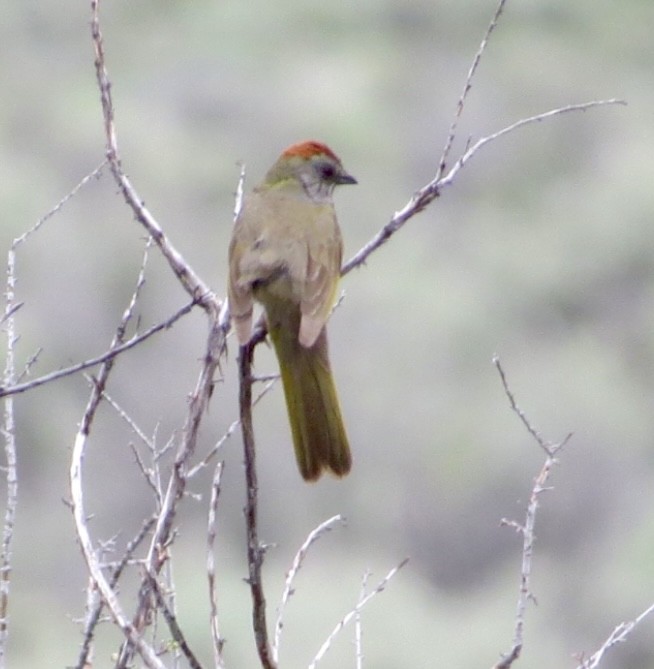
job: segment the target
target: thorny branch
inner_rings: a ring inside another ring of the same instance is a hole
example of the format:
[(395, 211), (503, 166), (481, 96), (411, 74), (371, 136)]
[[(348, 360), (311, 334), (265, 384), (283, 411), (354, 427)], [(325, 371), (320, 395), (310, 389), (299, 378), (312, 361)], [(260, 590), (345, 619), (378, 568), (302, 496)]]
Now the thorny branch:
[(463, 90), (458, 101), (456, 111), (440, 158), (437, 172), (434, 180), (438, 182), (442, 177), (445, 171), (449, 155), (456, 137), (458, 124), (464, 109), (468, 94), (472, 87), (472, 82), (492, 34), (496, 27), (506, 4), (506, 0), (500, 0), (500, 1), (477, 51), (474, 57), (466, 78)]
[[(11, 560), (12, 556), (13, 534), (16, 516), (18, 499), (17, 455), (14, 407), (13, 397), (6, 393), (2, 393), (0, 387), (0, 397), (5, 396), (1, 431), (4, 442), (6, 480), (7, 486), (5, 511), (0, 548), (0, 669), (4, 669), (7, 638), (8, 638), (8, 616), (10, 581), (12, 568)], [(68, 202), (87, 183), (98, 176), (105, 165), (105, 161), (87, 175), (63, 198), (28, 230), (12, 242), (7, 257), (5, 293), (6, 306), (0, 322), (3, 325), (7, 340), (5, 365), (2, 377), (2, 387), (7, 388), (13, 386), (29, 373), (38, 356), (40, 350), (28, 359), (22, 374), (18, 374), (16, 369), (15, 348), (18, 338), (16, 331), (15, 315), (23, 304), (16, 301), (16, 258), (18, 249)]]
[(202, 669), (202, 666), (191, 649), (180, 627), (175, 615), (166, 602), (164, 594), (159, 583), (155, 577), (150, 576), (150, 589), (154, 594), (155, 599), (157, 606), (161, 611), (171, 633), (171, 636), (186, 658), (191, 669)]
[[(565, 106), (519, 120), (468, 145), (463, 153), (446, 173), (448, 158), (455, 140), (458, 123), (479, 64), (506, 4), (506, 0), (500, 0), (495, 12), (469, 70), (434, 178), (414, 194), (403, 208), (395, 213), (388, 223), (341, 268), (341, 277), (364, 264), (369, 256), (386, 242), (412, 218), (440, 195), (443, 188), (452, 184), (462, 169), (484, 146), (522, 127), (575, 111), (584, 111), (594, 107), (627, 103), (619, 99), (598, 100)], [(250, 585), (252, 592), (255, 635), (261, 661), (264, 667), (272, 667), (278, 658), (278, 629), (276, 629), (271, 658), (265, 614), (265, 601), (260, 581), (263, 552), (256, 533), (256, 472), (254, 466), (254, 436), (251, 421), (251, 385), (250, 368), (254, 347), (266, 338), (266, 324), (260, 320), (247, 347), (241, 349), (240, 372), (241, 423), (244, 442), (248, 496), (246, 511), (246, 522), (248, 530), (248, 560), (250, 567)], [(539, 495), (544, 489), (551, 470), (556, 461), (553, 455), (568, 441), (570, 435), (558, 445), (546, 444), (531, 426), (515, 403), (498, 360), (496, 364), (513, 408), (547, 454), (547, 459), (535, 483), (528, 508), (524, 527), (518, 526), (523, 535), (523, 561), (521, 573), (521, 584), (513, 648), (494, 669), (508, 669), (521, 652), (526, 603), (530, 596), (529, 583), (534, 537), (533, 530)], [(329, 639), (314, 660), (313, 667), (329, 645)], [(239, 201), (243, 194), (240, 188)]]
[[(115, 583), (106, 581), (99, 566), (87, 528), (83, 507), (81, 472), (84, 450), (95, 412), (103, 394), (108, 375), (118, 353), (142, 341), (144, 335), (125, 342), (118, 335), (108, 352), (99, 358), (33, 381), (24, 388), (5, 377), (0, 393), (10, 402), (10, 395), (88, 367), (101, 364), (75, 443), (71, 472), (72, 506), (81, 546), (92, 578), (117, 624), (122, 630), (130, 646), (140, 654), (147, 668), (163, 666), (151, 647), (143, 641), (141, 634), (153, 594), (165, 614), (174, 637), (181, 645), (184, 641), (173, 615), (167, 608), (156, 577), (168, 558), (167, 547), (170, 543), (177, 504), (183, 496), (189, 476), (206, 463), (189, 470), (191, 456), (195, 451), (201, 419), (209, 401), (219, 360), (224, 352), (229, 317), (225, 302), (220, 302), (173, 246), (156, 220), (145, 206), (123, 170), (118, 149), (110, 82), (105, 63), (105, 54), (98, 13), (99, 0), (92, 0), (92, 34), (96, 57), (95, 64), (102, 105), (106, 140), (106, 160), (97, 172), (107, 163), (124, 198), (140, 224), (148, 231), (192, 301), (185, 309), (200, 305), (209, 316), (209, 337), (198, 382), (189, 402), (188, 414), (146, 559), (143, 586), (147, 591), (132, 623), (124, 616), (114, 590)], [(472, 81), (491, 34), (495, 28), (506, 1), (501, 0), (469, 71), (434, 179), (417, 191), (408, 202), (342, 269), (343, 275), (359, 266), (409, 220), (432, 202), (446, 186), (451, 185), (462, 168), (483, 146), (523, 126), (573, 111), (582, 111), (595, 106), (624, 103), (619, 100), (600, 100), (559, 108), (518, 121), (469, 145), (446, 174), (447, 162)], [(278, 644), (277, 633), (272, 653), (268, 638), (261, 570), (265, 548), (259, 541), (257, 527), (257, 483), (252, 415), (251, 365), (254, 347), (265, 335), (265, 330), (261, 327), (250, 345), (241, 349), (239, 360), (241, 423), (244, 438), (247, 497), (245, 512), (247, 525), (249, 581), (252, 595), (255, 636), (261, 662), (266, 669), (276, 667)], [(496, 667), (506, 669), (521, 652), (525, 605), (528, 598), (531, 555), (534, 540), (533, 529), (539, 494), (544, 490), (557, 451), (566, 441), (554, 446), (541, 441), (537, 432), (529, 430), (547, 454), (547, 460), (533, 487), (524, 527), (509, 522), (523, 534), (523, 566), (514, 645), (510, 654)], [(407, 561), (403, 561), (340, 622), (317, 654), (312, 667), (321, 659), (336, 635), (387, 582)], [(497, 365), (513, 408), (529, 429), (529, 424), (515, 404), (498, 361)], [(215, 615), (214, 642), (217, 664), (222, 648)], [(238, 212), (242, 195), (243, 173), (242, 169), (236, 206)], [(11, 318), (20, 305), (8, 306), (5, 319)], [(212, 506), (217, 504), (219, 479), (214, 484)], [(193, 667), (194, 659), (189, 650), (186, 657)]]
[(309, 666), (309, 669), (314, 669), (329, 649), (335, 638), (348, 623), (357, 616), (364, 607), (378, 594), (384, 591), (388, 583), (397, 573), (401, 569), (408, 563), (409, 558), (404, 558), (397, 566), (390, 570), (387, 574), (370, 593), (359, 599), (357, 605), (337, 623), (335, 627), (321, 647)]
[(619, 104), (624, 105), (625, 101), (617, 99), (591, 101), (558, 108), (517, 121), (492, 134), (483, 137), (470, 146), (458, 159), (446, 175), (432, 180), (413, 194), (405, 206), (394, 214), (390, 221), (384, 225), (378, 233), (349, 260), (344, 264), (341, 270), (341, 276), (345, 275), (355, 268), (363, 265), (371, 254), (384, 244), (413, 217), (424, 209), (435, 199), (440, 196), (442, 189), (452, 184), (460, 171), (478, 151), (486, 145), (526, 125), (537, 123), (556, 116), (576, 111), (584, 111), (594, 107)]
[(345, 521), (341, 515), (335, 515), (322, 523), (311, 531), (295, 555), (292, 565), (287, 574), (280, 604), (278, 608), (278, 614), (275, 626), (274, 639), (272, 651), (274, 660), (277, 663), (279, 659), (279, 649), (283, 624), (283, 619), (285, 608), (294, 592), (294, 581), (310, 548), (322, 535), (331, 530), (337, 522), (344, 523)]
[(442, 189), (452, 184), (460, 171), (471, 158), (484, 146), (524, 126), (542, 121), (560, 115), (575, 111), (582, 111), (599, 106), (621, 104), (627, 104), (624, 100), (613, 99), (592, 101), (558, 108), (517, 121), (492, 134), (483, 137), (468, 147), (456, 161), (450, 170), (446, 174), (447, 162), (455, 140), (459, 121), (464, 110), (466, 100), (479, 65), (488, 45), (491, 36), (496, 27), (504, 9), (507, 0), (499, 0), (496, 10), (470, 66), (461, 95), (458, 100), (456, 109), (434, 178), (420, 189), (416, 191), (404, 207), (395, 213), (373, 238), (343, 265), (341, 272), (342, 276), (365, 263), (368, 257), (388, 240), (412, 218), (427, 207), (433, 200), (440, 196)]
[(269, 641), (266, 617), (266, 603), (262, 581), (262, 569), (265, 547), (259, 540), (257, 523), (258, 515), (258, 483), (256, 467), (256, 455), (252, 415), (252, 362), (254, 346), (251, 342), (239, 348), (239, 399), (241, 430), (243, 439), (246, 486), (246, 499), (245, 514), (247, 538), (248, 582), (251, 591), (253, 624), (256, 646), (262, 666), (266, 669), (276, 669), (276, 664)]
[(648, 608), (643, 611), (634, 619), (628, 622), (618, 624), (603, 644), (595, 653), (586, 660), (582, 660), (576, 669), (596, 669), (599, 665), (605, 653), (614, 646), (627, 640), (627, 638), (635, 628), (638, 625), (647, 617), (654, 613), (654, 604), (651, 604)]
[(218, 606), (217, 602), (214, 547), (217, 530), (217, 515), (218, 503), (221, 487), (221, 480), (223, 469), (223, 463), (219, 462), (216, 467), (212, 484), (208, 518), (207, 537), (207, 570), (210, 611), (210, 625), (215, 669), (225, 669), (223, 654), (224, 640), (220, 632), (218, 616)]
[[(97, 589), (95, 583), (91, 582), (89, 586), (91, 604), (87, 611), (84, 629), (84, 639), (75, 669), (85, 669), (90, 666), (89, 660), (95, 632), (104, 606), (104, 600), (97, 597)], [(154, 525), (155, 517), (151, 517), (146, 520), (138, 533), (127, 546), (122, 558), (114, 570), (108, 586), (113, 590), (116, 586), (124, 570), (138, 547), (143, 541)]]
[(114, 118), (114, 109), (111, 91), (111, 85), (105, 63), (105, 55), (99, 17), (99, 0), (92, 0), (92, 19), (91, 26), (93, 43), (96, 57), (95, 62), (96, 76), (100, 93), (104, 120), (106, 143), (106, 157), (113, 176), (125, 200), (133, 212), (138, 222), (142, 224), (155, 242), (181, 284), (194, 301), (215, 318), (220, 308), (220, 304), (209, 288), (194, 271), (168, 239), (160, 225), (146, 207), (123, 170), (119, 153)]
[[(105, 55), (99, 17), (99, 0), (92, 0), (92, 16), (91, 29), (95, 55), (95, 66), (103, 113), (106, 142), (106, 156), (113, 176), (126, 202), (132, 210), (138, 222), (147, 230), (179, 281), (195, 303), (201, 305), (209, 317), (209, 333), (199, 378), (191, 396), (186, 420), (145, 563), (147, 576), (144, 580), (134, 623), (119, 624), (129, 644), (122, 654), (121, 662), (128, 661), (130, 647), (136, 649), (147, 664), (150, 649), (144, 645), (139, 636), (147, 620), (147, 611), (153, 602), (147, 591), (152, 589), (153, 581), (167, 560), (167, 546), (172, 536), (173, 523), (178, 502), (182, 499), (186, 486), (189, 462), (196, 448), (201, 421), (209, 402), (219, 361), (225, 350), (225, 341), (229, 325), (226, 304), (218, 302), (208, 287), (192, 269), (170, 242), (159, 224), (146, 207), (122, 169), (118, 146), (110, 81), (105, 63)], [(105, 599), (112, 594), (100, 588)], [(112, 362), (113, 358), (104, 363), (103, 368)]]
[(552, 469), (557, 462), (555, 456), (562, 447), (568, 442), (572, 435), (568, 434), (562, 441), (556, 444), (546, 443), (530, 422), (523, 411), (519, 408), (511, 391), (504, 371), (499, 358), (495, 355), (493, 362), (500, 376), (503, 388), (511, 407), (531, 435), (546, 454), (546, 459), (534, 482), (531, 492), (523, 525), (506, 519), (502, 519), (502, 524), (513, 528), (522, 535), (523, 541), (519, 592), (515, 622), (513, 644), (511, 650), (502, 656), (500, 660), (492, 669), (509, 669), (513, 663), (519, 658), (523, 645), (523, 636), (527, 603), (533, 596), (530, 589), (531, 569), (535, 535), (534, 529), (539, 502), (540, 494), (548, 489), (547, 484)]
[[(111, 371), (115, 362), (115, 357), (103, 362), (99, 373), (92, 386), (91, 393), (74, 442), (70, 471), (71, 507), (73, 514), (78, 541), (90, 575), (113, 619), (133, 648), (138, 651), (147, 669), (164, 669), (164, 666), (152, 647), (144, 641), (139, 632), (126, 616), (114, 589), (106, 577), (101, 566), (89, 532), (84, 504), (83, 483), (83, 459), (95, 414), (100, 403)], [(111, 345), (111, 349), (123, 341), (128, 322), (131, 320), (138, 291), (137, 289), (121, 320)]]
[(115, 358), (122, 353), (136, 346), (152, 336), (164, 330), (170, 329), (178, 320), (190, 312), (196, 303), (189, 302), (165, 320), (152, 326), (141, 333), (132, 337), (128, 340), (114, 346), (101, 355), (60, 370), (54, 371), (23, 383), (9, 383), (4, 381), (0, 389), (0, 398), (20, 394), (46, 384), (77, 373), (111, 360)]

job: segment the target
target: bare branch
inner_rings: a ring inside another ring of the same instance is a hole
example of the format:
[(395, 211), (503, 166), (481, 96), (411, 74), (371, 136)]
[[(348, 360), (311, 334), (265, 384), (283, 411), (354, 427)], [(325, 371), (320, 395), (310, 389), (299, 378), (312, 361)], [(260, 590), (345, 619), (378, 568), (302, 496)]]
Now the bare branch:
[[(356, 669), (363, 669), (363, 658), (364, 660), (362, 637), (361, 609), (359, 609), (355, 615), (355, 638), (356, 660)], [(366, 571), (363, 576), (359, 600), (360, 603), (365, 597), (367, 593), (367, 584), (368, 580), (371, 575), (371, 571)]]
[(221, 635), (219, 629), (218, 612), (216, 590), (214, 547), (217, 530), (217, 509), (221, 486), (221, 480), (223, 468), (223, 463), (219, 462), (216, 467), (212, 484), (208, 518), (207, 545), (207, 571), (209, 591), (211, 636), (213, 645), (214, 663), (216, 669), (221, 669), (225, 667), (223, 655), (224, 640)]
[(460, 171), (475, 154), (484, 146), (524, 126), (542, 121), (555, 116), (577, 111), (584, 111), (594, 107), (610, 105), (625, 105), (626, 101), (615, 99), (599, 100), (571, 105), (519, 120), (512, 124), (490, 135), (483, 137), (467, 149), (446, 175), (438, 179), (434, 179), (414, 193), (405, 206), (394, 214), (390, 221), (384, 225), (378, 233), (349, 260), (344, 264), (341, 270), (341, 276), (345, 275), (355, 268), (364, 264), (369, 256), (386, 242), (413, 217), (424, 209), (436, 198), (440, 195), (443, 188), (452, 184)]
[(621, 623), (614, 629), (606, 640), (598, 650), (587, 660), (581, 662), (576, 669), (596, 669), (599, 665), (605, 653), (619, 643), (624, 642), (637, 625), (639, 625), (643, 620), (654, 612), (654, 602), (633, 620), (625, 623)]
[[(88, 661), (94, 636), (95, 630), (99, 622), (104, 603), (103, 599), (95, 599), (87, 612), (84, 630), (84, 639), (75, 669), (87, 669), (90, 665)], [(151, 517), (145, 521), (139, 532), (129, 543), (122, 558), (113, 571), (109, 584), (112, 590), (116, 586), (125, 568), (132, 558), (134, 553), (154, 525), (155, 518)], [(95, 584), (91, 579), (90, 591), (97, 592)]]
[[(114, 620), (128, 641), (140, 654), (146, 667), (150, 669), (165, 669), (153, 648), (143, 640), (139, 633), (126, 616), (113, 588), (106, 578), (101, 568), (89, 533), (84, 505), (82, 477), (82, 463), (92, 423), (114, 362), (114, 357), (103, 363), (98, 377), (93, 384), (90, 397), (74, 442), (70, 471), (71, 504), (78, 540), (90, 574)], [(111, 347), (120, 341), (127, 323), (123, 319)]]
[(246, 496), (245, 517), (247, 537), (247, 551), (249, 575), (248, 580), (251, 592), (253, 611), (253, 625), (256, 646), (263, 669), (276, 669), (276, 663), (269, 642), (266, 618), (266, 604), (262, 581), (262, 568), (265, 549), (259, 540), (257, 526), (258, 508), (258, 485), (256, 467), (256, 454), (252, 416), (252, 361), (255, 344), (251, 341), (239, 349), (239, 401), (241, 428), (243, 440), (246, 484)]
[(165, 547), (171, 535), (177, 502), (182, 498), (188, 478), (188, 464), (196, 448), (200, 425), (210, 400), (214, 385), (214, 377), (225, 348), (227, 325), (212, 318), (202, 366), (196, 386), (189, 399), (189, 407), (182, 435), (160, 513), (148, 556), (148, 572), (157, 573), (165, 559)]
[(611, 99), (590, 101), (576, 104), (572, 104), (557, 108), (519, 120), (491, 134), (481, 138), (471, 145), (457, 161), (447, 175), (440, 179), (437, 183), (439, 189), (452, 184), (458, 173), (477, 152), (486, 145), (525, 126), (541, 122), (557, 116), (579, 111), (583, 112), (595, 107), (619, 105), (627, 105), (626, 100), (613, 98)]
[(509, 387), (505, 374), (498, 356), (495, 355), (492, 361), (499, 373), (504, 390), (512, 409), (518, 416), (523, 424), (547, 455), (551, 455), (551, 445), (545, 442), (538, 431), (533, 427), (522, 410), (516, 403), (514, 396)]
[(190, 312), (197, 303), (189, 302), (164, 321), (152, 326), (140, 334), (135, 336), (124, 342), (115, 345), (101, 355), (60, 370), (57, 370), (23, 383), (0, 386), (0, 398), (7, 397), (28, 391), (45, 384), (49, 383), (112, 360), (122, 353), (136, 346), (153, 335), (168, 329), (181, 318)]
[[(128, 647), (137, 650), (146, 666), (151, 669), (164, 669), (152, 647), (143, 640), (137, 627), (130, 622), (123, 611), (112, 584), (107, 579), (100, 565), (90, 537), (84, 506), (82, 478), (82, 464), (85, 449), (97, 409), (104, 396), (107, 381), (116, 359), (114, 355), (102, 364), (97, 379), (93, 381), (90, 397), (76, 436), (70, 470), (71, 504), (78, 539), (91, 576), (114, 620), (123, 633)], [(132, 319), (139, 295), (144, 282), (144, 276), (147, 257), (147, 244), (144, 258), (132, 296), (122, 316), (109, 350), (115, 349), (124, 342), (127, 326)]]
[(101, 164), (81, 179), (81, 181), (75, 186), (53, 207), (44, 215), (27, 231), (13, 241), (11, 249), (15, 250), (31, 236), (41, 228), (43, 224), (53, 217), (56, 213), (60, 211), (67, 202), (77, 195), (82, 188), (93, 179), (99, 177), (103, 169), (109, 162), (105, 159)]
[[(157, 576), (169, 559), (168, 547), (174, 536), (173, 525), (179, 501), (183, 498), (188, 478), (188, 464), (196, 448), (201, 422), (208, 406), (214, 384), (214, 377), (220, 358), (224, 354), (227, 324), (225, 320), (218, 321), (211, 319), (208, 338), (202, 366), (196, 386), (189, 399), (189, 409), (173, 466), (160, 507), (155, 528), (145, 561), (145, 576), (139, 592), (137, 610), (133, 618), (132, 628), (140, 633), (148, 623), (149, 615), (153, 602), (151, 595), (151, 579)], [(140, 650), (133, 643), (132, 638), (128, 638), (120, 654), (119, 667), (128, 666), (133, 649)]]
[(435, 177), (435, 181), (439, 181), (445, 171), (448, 157), (455, 139), (458, 123), (462, 115), (467, 96), (472, 86), (472, 82), (479, 64), (488, 44), (491, 35), (498, 23), (500, 17), (503, 11), (506, 0), (500, 0), (493, 17), (489, 25), (471, 64), (465, 81), (464, 88), (458, 101), (456, 110), (439, 163), (438, 170)]
[[(2, 429), (6, 472), (6, 502), (0, 549), (0, 668), (4, 669), (8, 634), (8, 613), (12, 563), (13, 532), (15, 523), (18, 499), (17, 454), (15, 417), (13, 398), (7, 397), (4, 402)], [(5, 291), (7, 307), (5, 312), (10, 315), (5, 320), (4, 328), (7, 340), (5, 365), (3, 375), (3, 384), (12, 385), (16, 377), (15, 346), (17, 339), (15, 321), (15, 251), (12, 246), (8, 255), (7, 277)]]
[[(0, 397), (4, 396), (4, 406), (1, 430), (4, 442), (5, 465), (7, 489), (5, 510), (0, 548), (0, 669), (4, 669), (6, 648), (8, 636), (8, 613), (12, 558), (13, 531), (15, 523), (18, 498), (17, 453), (14, 408), (13, 397), (0, 393)], [(7, 340), (5, 365), (2, 377), (2, 384), (5, 388), (13, 386), (28, 373), (37, 360), (40, 349), (28, 359), (21, 375), (16, 374), (15, 346), (18, 340), (16, 332), (15, 316), (23, 303), (16, 301), (16, 257), (18, 248), (34, 234), (92, 179), (98, 176), (105, 165), (105, 161), (87, 175), (63, 198), (28, 230), (13, 240), (7, 255), (6, 285), (5, 292), (6, 306), (0, 323), (4, 326)]]
[(132, 210), (138, 222), (143, 225), (155, 242), (181, 284), (194, 301), (209, 313), (213, 312), (215, 317), (221, 306), (209, 288), (194, 271), (168, 239), (158, 222), (146, 207), (122, 168), (118, 147), (114, 118), (115, 114), (111, 92), (111, 85), (106, 67), (104, 47), (99, 18), (99, 0), (92, 0), (92, 16), (91, 29), (96, 58), (95, 60), (96, 76), (100, 93), (104, 120), (106, 143), (106, 156), (113, 176), (126, 202)]
[(181, 629), (174, 613), (166, 602), (164, 594), (156, 578), (150, 576), (150, 590), (154, 593), (156, 602), (158, 607), (162, 612), (173, 639), (187, 660), (191, 669), (202, 669), (202, 666), (191, 649)]
[(385, 589), (387, 584), (396, 574), (401, 569), (408, 563), (409, 558), (405, 558), (395, 567), (388, 572), (388, 573), (371, 592), (361, 599), (353, 609), (340, 620), (319, 650), (308, 669), (314, 669), (329, 649), (335, 638), (341, 631), (362, 609), (370, 600)]
[[(189, 479), (195, 476), (198, 472), (206, 467), (215, 456), (224, 444), (241, 424), (240, 418), (232, 422), (220, 439), (216, 443), (202, 460), (196, 465), (189, 470), (187, 476)], [(255, 407), (259, 402), (273, 387), (280, 377), (276, 374), (270, 376), (262, 390), (252, 402), (252, 407)], [(252, 381), (260, 381), (263, 377), (255, 377)]]
[(492, 669), (509, 669), (519, 657), (523, 646), (524, 629), (527, 604), (529, 600), (534, 598), (530, 590), (531, 572), (535, 534), (534, 530), (540, 494), (548, 489), (547, 484), (552, 469), (557, 462), (555, 455), (570, 439), (571, 434), (567, 435), (563, 441), (557, 444), (552, 444), (544, 440), (533, 427), (524, 413), (518, 406), (510, 388), (499, 358), (494, 355), (493, 362), (498, 371), (504, 391), (513, 410), (539, 446), (546, 454), (546, 459), (534, 482), (526, 511), (524, 525), (506, 519), (502, 519), (501, 525), (511, 527), (522, 534), (523, 541), (519, 591), (515, 621), (513, 645), (510, 651), (502, 656), (500, 660)]
[(341, 515), (335, 515), (322, 523), (311, 531), (306, 539), (296, 554), (287, 575), (276, 622), (272, 652), (275, 663), (279, 661), (279, 647), (281, 639), (281, 634), (283, 626), (283, 617), (286, 605), (294, 592), (294, 581), (312, 544), (328, 531), (330, 531), (337, 522), (344, 523), (345, 521)]

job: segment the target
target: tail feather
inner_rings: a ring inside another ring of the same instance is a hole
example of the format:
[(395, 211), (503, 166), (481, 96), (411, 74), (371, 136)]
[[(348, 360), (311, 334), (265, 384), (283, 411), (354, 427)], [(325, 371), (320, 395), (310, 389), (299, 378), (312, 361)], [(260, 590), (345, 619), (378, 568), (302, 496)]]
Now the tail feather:
[(304, 479), (310, 481), (318, 479), (324, 470), (329, 470), (337, 476), (345, 476), (351, 469), (351, 453), (341, 414), (340, 407), (329, 363), (326, 332), (324, 327), (312, 348), (304, 348), (295, 337), (283, 329), (272, 328), (270, 334), (278, 357), (298, 466)]

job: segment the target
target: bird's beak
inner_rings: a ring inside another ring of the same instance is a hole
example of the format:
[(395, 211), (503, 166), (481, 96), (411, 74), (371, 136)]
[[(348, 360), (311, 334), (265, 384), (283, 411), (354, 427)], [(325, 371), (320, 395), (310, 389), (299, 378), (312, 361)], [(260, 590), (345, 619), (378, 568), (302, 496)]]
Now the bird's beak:
[(341, 172), (343, 173), (339, 174), (336, 182), (338, 186), (339, 185), (358, 184), (357, 180), (352, 176), (345, 172)]

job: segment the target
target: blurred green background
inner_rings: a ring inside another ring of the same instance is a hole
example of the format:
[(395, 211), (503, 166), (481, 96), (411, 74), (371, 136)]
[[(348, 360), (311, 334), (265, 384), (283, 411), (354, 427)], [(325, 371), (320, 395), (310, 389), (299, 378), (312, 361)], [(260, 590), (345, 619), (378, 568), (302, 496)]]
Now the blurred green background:
[[(336, 512), (348, 517), (347, 526), (322, 538), (303, 566), (285, 620), (280, 666), (305, 667), (335, 624), (355, 604), (366, 569), (374, 583), (407, 554), (413, 560), (363, 613), (365, 667), (490, 667), (511, 644), (520, 568), (520, 537), (498, 525), (502, 516), (520, 520), (543, 456), (510, 410), (491, 358), (499, 353), (519, 403), (546, 437), (554, 441), (573, 431), (538, 517), (532, 589), (539, 606), (529, 606), (522, 665), (536, 669), (577, 665), (573, 654), (595, 650), (618, 622), (633, 617), (654, 600), (654, 259), (654, 57), (652, 0), (510, 1), (474, 81), (455, 148), (525, 116), (591, 98), (624, 97), (630, 106), (597, 109), (530, 126), (486, 148), (439, 199), (342, 284), (347, 297), (330, 323), (331, 356), (356, 462), (348, 479), (305, 485), (295, 469), (281, 390), (277, 389), (257, 409), (262, 539), (271, 544), (264, 572), (271, 620), (292, 556), (311, 529)], [(336, 193), (349, 258), (433, 175), (468, 68), (495, 6), (491, 0), (423, 0), (174, 2), (105, 2), (101, 12), (123, 166), (146, 203), (188, 262), (222, 296), (238, 162), (245, 162), (251, 187), (288, 143), (311, 137), (329, 143), (361, 185)], [(6, 3), (0, 28), (0, 189), (3, 251), (103, 159), (104, 142), (87, 3)], [(8, 666), (38, 668), (72, 665), (77, 657), (86, 578), (65, 499), (72, 442), (89, 390), (79, 375), (17, 398), (20, 491), (14, 553)], [(21, 362), (43, 346), (33, 376), (98, 354), (106, 348), (134, 287), (145, 236), (106, 173), (86, 187), (19, 252), (17, 298), (25, 303), (17, 318)], [(159, 445), (179, 434), (205, 342), (205, 318), (197, 312), (120, 359), (108, 392)], [(109, 406), (101, 407), (85, 463), (87, 502), (94, 537), (125, 545), (153, 506), (129, 445), (136, 437)], [(218, 542), (219, 600), (228, 667), (255, 666), (246, 575), (240, 438), (226, 443)], [(209, 470), (197, 479), (178, 519), (179, 534), (173, 552), (181, 623), (200, 658), (211, 665), (205, 560)], [(187, 299), (154, 250), (138, 311), (143, 327), (166, 317)], [(203, 428), (200, 455), (208, 450), (237, 416), (234, 343)], [(606, 668), (654, 667), (654, 621), (647, 621), (601, 664)], [(343, 632), (321, 667), (354, 667), (353, 629)], [(109, 667), (119, 637), (105, 625), (100, 635), (95, 667)], [(257, 354), (257, 372), (275, 372), (275, 360), (262, 346)], [(135, 597), (127, 584), (121, 592), (130, 611)]]

